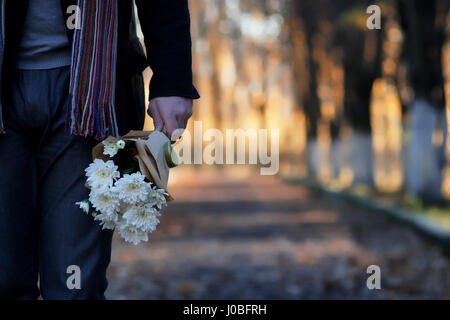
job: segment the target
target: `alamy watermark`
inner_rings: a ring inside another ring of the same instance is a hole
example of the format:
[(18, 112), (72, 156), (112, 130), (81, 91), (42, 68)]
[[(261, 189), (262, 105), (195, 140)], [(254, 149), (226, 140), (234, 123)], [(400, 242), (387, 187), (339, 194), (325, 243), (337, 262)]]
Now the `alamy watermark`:
[(369, 17), (367, 20), (366, 25), (369, 30), (373, 30), (375, 29), (380, 30), (381, 28), (381, 8), (377, 5), (371, 5), (367, 8), (366, 13), (371, 15)]
[(81, 270), (79, 266), (77, 265), (71, 265), (67, 267), (66, 272), (66, 273), (71, 275), (67, 278), (66, 285), (69, 290), (80, 290), (81, 288)]
[(370, 265), (367, 269), (366, 271), (370, 276), (367, 278), (366, 285), (369, 290), (381, 290), (381, 268), (377, 265)]
[(182, 135), (183, 137), (180, 143), (174, 146), (174, 152), (178, 158), (180, 164), (194, 164), (198, 165), (202, 164), (211, 165), (260, 165), (260, 175), (274, 175), (278, 173), (279, 169), (279, 129), (227, 129), (223, 132), (217, 128), (213, 128), (203, 131), (202, 121), (194, 121), (193, 132), (189, 130), (176, 130), (172, 136), (172, 140), (175, 140)]
[(77, 5), (71, 5), (67, 7), (66, 13), (70, 15), (66, 21), (66, 25), (69, 30), (72, 30), (77, 29), (77, 30), (81, 29), (81, 10), (79, 6)]

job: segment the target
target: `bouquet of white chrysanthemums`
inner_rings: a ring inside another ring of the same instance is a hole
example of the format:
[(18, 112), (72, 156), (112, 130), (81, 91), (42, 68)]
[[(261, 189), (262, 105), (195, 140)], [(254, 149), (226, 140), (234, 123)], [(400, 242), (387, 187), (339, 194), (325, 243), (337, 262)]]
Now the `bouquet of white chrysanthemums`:
[(136, 143), (142, 140), (128, 141), (111, 137), (102, 142), (103, 151), (101, 159), (95, 159), (85, 171), (87, 179), (86, 185), (90, 190), (89, 199), (76, 203), (86, 214), (91, 211), (95, 221), (99, 221), (103, 229), (118, 230), (120, 235), (125, 241), (137, 244), (142, 241), (148, 241), (148, 234), (153, 232), (159, 224), (160, 211), (170, 197), (166, 191), (160, 188), (140, 171), (139, 156), (136, 147)]

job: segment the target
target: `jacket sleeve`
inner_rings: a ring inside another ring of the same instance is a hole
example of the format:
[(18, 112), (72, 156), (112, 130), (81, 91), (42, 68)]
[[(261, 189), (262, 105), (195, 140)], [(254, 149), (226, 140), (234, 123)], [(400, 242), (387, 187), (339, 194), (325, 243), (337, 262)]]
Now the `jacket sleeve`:
[(193, 84), (190, 24), (190, 17), (188, 5), (188, 0), (136, 0), (137, 8), (145, 43), (149, 64), (153, 72), (153, 76), (150, 82), (150, 99), (158, 97), (177, 96), (195, 99), (199, 98), (199, 94)]

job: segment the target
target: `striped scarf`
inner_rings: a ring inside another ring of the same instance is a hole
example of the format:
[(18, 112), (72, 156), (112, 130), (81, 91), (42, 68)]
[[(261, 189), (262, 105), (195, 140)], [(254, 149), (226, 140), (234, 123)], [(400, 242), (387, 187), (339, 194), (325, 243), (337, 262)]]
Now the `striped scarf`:
[(117, 8), (118, 0), (78, 0), (78, 5), (80, 9), (80, 28), (75, 28), (72, 52), (71, 77), (69, 93), (69, 108), (67, 118), (67, 125), (71, 134), (96, 137), (98, 139), (103, 139), (109, 135), (119, 136), (115, 112), (115, 91), (116, 79), (118, 19)]

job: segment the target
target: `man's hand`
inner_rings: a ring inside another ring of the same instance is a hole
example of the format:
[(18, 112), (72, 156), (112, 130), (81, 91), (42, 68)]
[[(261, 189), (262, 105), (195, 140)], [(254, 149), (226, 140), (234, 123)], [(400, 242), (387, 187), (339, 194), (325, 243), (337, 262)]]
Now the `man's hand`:
[(148, 112), (153, 119), (155, 130), (160, 130), (166, 129), (168, 135), (171, 139), (173, 132), (177, 129), (185, 129), (188, 121), (192, 114), (192, 100), (187, 98), (179, 97), (159, 97), (151, 100), (149, 105)]

